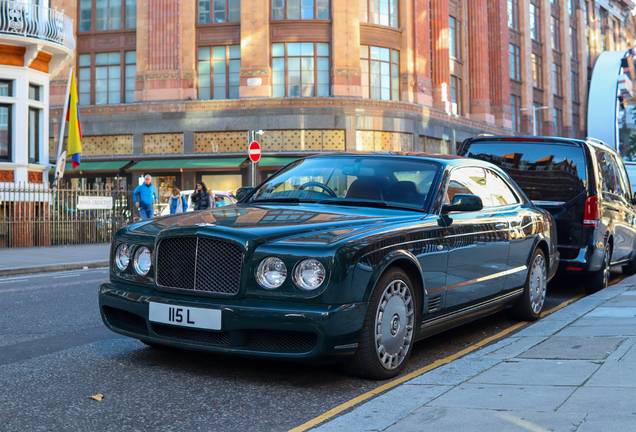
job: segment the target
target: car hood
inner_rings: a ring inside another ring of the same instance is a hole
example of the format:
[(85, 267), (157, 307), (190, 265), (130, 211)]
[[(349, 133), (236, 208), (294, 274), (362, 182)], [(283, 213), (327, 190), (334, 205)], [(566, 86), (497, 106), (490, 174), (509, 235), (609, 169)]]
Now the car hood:
[(426, 215), (417, 211), (337, 206), (328, 206), (313, 204), (298, 204), (300, 205), (268, 206), (230, 206), (208, 210), (183, 213), (151, 219), (128, 226), (128, 233), (133, 234), (170, 236), (182, 234), (191, 235), (194, 229), (196, 233), (215, 234), (230, 237), (234, 234), (241, 238), (260, 238), (265, 241), (277, 241), (327, 244), (342, 240), (361, 232), (378, 229), (386, 225), (421, 219)]

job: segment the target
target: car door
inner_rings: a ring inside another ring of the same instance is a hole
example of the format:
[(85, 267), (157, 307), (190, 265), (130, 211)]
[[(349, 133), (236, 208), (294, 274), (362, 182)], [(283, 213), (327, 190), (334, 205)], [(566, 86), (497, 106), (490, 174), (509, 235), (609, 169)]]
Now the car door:
[(601, 218), (604, 223), (613, 227), (613, 246), (611, 262), (617, 262), (627, 258), (631, 253), (633, 244), (631, 230), (625, 210), (625, 206), (622, 201), (621, 195), (622, 189), (620, 178), (616, 172), (616, 164), (611, 153), (598, 149), (596, 150), (599, 173), (602, 178), (602, 190), (601, 194), (602, 212)]
[(636, 213), (634, 207), (631, 202), (632, 197), (632, 193), (631, 189), (623, 162), (616, 155), (612, 155), (617, 186), (616, 193), (619, 199), (617, 200), (620, 208), (620, 217), (617, 225), (619, 226), (618, 231), (621, 236), (621, 241), (619, 255), (616, 256), (616, 260), (630, 258), (632, 255), (636, 238)]
[(508, 226), (506, 219), (497, 206), (493, 206), (492, 197), (488, 190), (485, 170), (480, 167), (458, 167), (451, 172), (448, 186), (446, 191), (445, 204), (451, 203), (455, 193), (466, 193), (480, 196), (484, 205), (483, 210), (468, 212), (452, 212), (442, 217), (446, 224), (446, 238), (449, 246), (446, 294), (446, 307), (452, 309), (461, 309), (501, 293), (504, 286), (509, 253)]

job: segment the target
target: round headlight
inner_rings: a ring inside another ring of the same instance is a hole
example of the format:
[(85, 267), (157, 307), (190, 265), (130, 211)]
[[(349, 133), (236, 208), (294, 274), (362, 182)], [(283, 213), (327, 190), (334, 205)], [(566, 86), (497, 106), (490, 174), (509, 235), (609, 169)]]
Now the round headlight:
[(115, 255), (115, 263), (117, 267), (120, 271), (124, 271), (128, 266), (130, 260), (130, 256), (131, 250), (130, 246), (126, 244), (122, 244), (118, 246)]
[(299, 263), (294, 270), (294, 282), (301, 288), (305, 290), (314, 290), (321, 286), (325, 278), (325, 274), (326, 274), (324, 266), (317, 260), (313, 259), (308, 259)]
[(145, 276), (150, 269), (151, 265), (151, 253), (147, 247), (141, 247), (135, 252), (133, 262), (133, 267), (135, 271), (138, 275)]
[(265, 289), (275, 289), (281, 286), (284, 282), (287, 276), (287, 270), (283, 261), (275, 257), (267, 257), (259, 265), (256, 274), (258, 283)]

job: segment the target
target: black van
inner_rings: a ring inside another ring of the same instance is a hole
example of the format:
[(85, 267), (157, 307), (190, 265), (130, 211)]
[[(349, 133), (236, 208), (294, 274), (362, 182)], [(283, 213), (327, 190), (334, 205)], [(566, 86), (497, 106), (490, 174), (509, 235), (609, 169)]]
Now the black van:
[(555, 217), (557, 225), (558, 249), (560, 253), (559, 272), (589, 273), (590, 277), (586, 281), (587, 292), (593, 293), (609, 285), (609, 265), (621, 265), (625, 274), (636, 275), (636, 211), (634, 199), (624, 163), (616, 151), (599, 141), (541, 137), (505, 137), (481, 136), (465, 140), (458, 151), (459, 155), (483, 160), (496, 164), (508, 173), (535, 204), (547, 210)]

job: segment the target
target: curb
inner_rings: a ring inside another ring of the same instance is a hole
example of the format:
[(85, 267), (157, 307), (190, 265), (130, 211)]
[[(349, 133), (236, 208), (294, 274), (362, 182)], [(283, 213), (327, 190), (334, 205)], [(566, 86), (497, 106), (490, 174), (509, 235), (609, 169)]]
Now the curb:
[(78, 270), (86, 268), (92, 268), (109, 267), (109, 260), (105, 260), (103, 261), (96, 261), (81, 263), (47, 265), (35, 267), (22, 267), (6, 269), (0, 269), (0, 277), (7, 276), (21, 275), (39, 273), (52, 272), (70, 270)]

